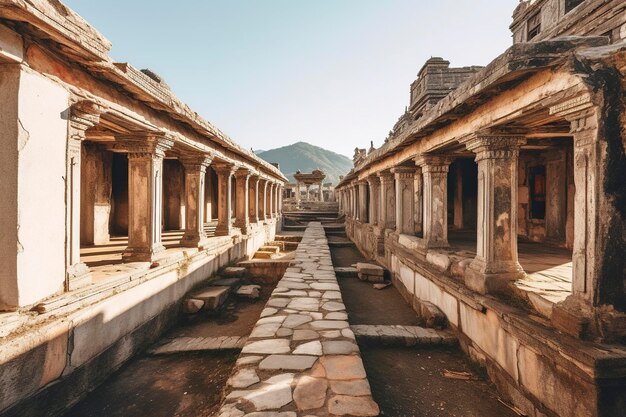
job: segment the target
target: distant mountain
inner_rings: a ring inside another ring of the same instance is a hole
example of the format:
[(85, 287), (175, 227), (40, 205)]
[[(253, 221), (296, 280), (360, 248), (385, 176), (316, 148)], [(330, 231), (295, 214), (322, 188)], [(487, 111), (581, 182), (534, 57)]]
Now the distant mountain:
[(259, 154), (267, 151), (261, 149), (257, 149), (252, 151), (254, 152), (254, 153), (258, 155)]
[(257, 152), (259, 157), (269, 162), (275, 162), (279, 163), (281, 171), (288, 177), (290, 181), (294, 181), (293, 175), (299, 170), (304, 173), (309, 173), (316, 169), (322, 170), (326, 175), (325, 182), (332, 182), (335, 186), (339, 181), (339, 176), (347, 174), (353, 166), (353, 162), (347, 157), (304, 142), (298, 142), (291, 145), (267, 151)]

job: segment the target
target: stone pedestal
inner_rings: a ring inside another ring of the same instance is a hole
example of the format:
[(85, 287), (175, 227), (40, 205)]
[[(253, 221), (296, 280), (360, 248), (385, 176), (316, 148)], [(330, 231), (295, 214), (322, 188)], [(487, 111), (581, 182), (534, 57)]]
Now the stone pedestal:
[(414, 178), (415, 168), (411, 167), (398, 167), (391, 170), (395, 179), (396, 203), (395, 201), (396, 211), (396, 231), (400, 234), (408, 234), (413, 235), (415, 230), (414, 215), (413, 211), (414, 205)]
[(380, 197), (379, 226), (384, 229), (394, 229), (396, 221), (395, 217), (396, 213), (395, 208), (395, 181), (394, 174), (388, 171), (379, 174), (380, 182)]
[(478, 165), (478, 196), (477, 233), (477, 254), (466, 272), (465, 281), (468, 287), (481, 293), (504, 292), (511, 281), (521, 277), (525, 274), (518, 261), (517, 242), (517, 206), (518, 162), (519, 148), (525, 141), (524, 137), (512, 136), (478, 136), (466, 141), (467, 148), (476, 153), (476, 161)]
[(423, 237), (426, 248), (444, 248), (449, 246), (448, 241), (447, 196), (447, 176), (449, 168), (450, 160), (444, 157), (427, 155), (416, 159), (416, 164), (421, 167), (423, 175)]
[(139, 261), (152, 262), (156, 260), (161, 252), (165, 249), (161, 242), (162, 206), (162, 180), (163, 160), (165, 153), (173, 144), (172, 140), (159, 133), (150, 132), (142, 134), (117, 138), (128, 151), (129, 171), (129, 211), (128, 246), (121, 256), (125, 262)]
[(243, 234), (248, 234), (250, 230), (249, 207), (249, 181), (251, 172), (246, 169), (240, 169), (235, 173), (236, 185), (236, 193), (239, 198), (236, 199), (235, 216), (236, 217), (235, 226), (239, 228)]
[(236, 169), (235, 165), (223, 163), (215, 166), (214, 169), (218, 178), (218, 223), (216, 229), (215, 234), (219, 236), (229, 236), (232, 232), (232, 178)]
[(187, 247), (202, 247), (206, 244), (207, 238), (204, 229), (205, 189), (205, 180), (207, 167), (211, 162), (212, 158), (207, 155), (198, 155), (181, 158), (181, 162), (185, 170), (185, 231), (180, 245)]

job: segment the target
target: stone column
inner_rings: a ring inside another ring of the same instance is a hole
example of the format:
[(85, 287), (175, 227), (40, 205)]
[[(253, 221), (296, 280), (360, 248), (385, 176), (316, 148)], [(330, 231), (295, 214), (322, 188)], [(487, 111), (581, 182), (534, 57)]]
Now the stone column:
[(323, 191), (323, 181), (319, 183), (319, 200), (320, 202), (324, 202), (325, 201)]
[(465, 282), (468, 287), (481, 293), (501, 292), (506, 290), (509, 282), (523, 276), (523, 270), (518, 262), (517, 235), (518, 159), (520, 146), (525, 142), (525, 138), (518, 136), (479, 136), (469, 139), (466, 143), (467, 148), (475, 153), (478, 167), (477, 254), (465, 274)]
[(265, 178), (261, 178), (259, 182), (259, 188), (258, 193), (259, 201), (258, 199), (259, 215), (259, 221), (263, 221), (267, 219), (266, 200), (266, 192), (268, 185), (268, 180)]
[(415, 231), (414, 216), (413, 212), (414, 202), (414, 179), (415, 167), (396, 167), (391, 170), (394, 175), (395, 180), (396, 200), (395, 204), (396, 208), (396, 231), (400, 234), (406, 234), (413, 235)]
[(395, 183), (394, 174), (389, 171), (385, 171), (378, 174), (380, 179), (380, 205), (379, 216), (380, 214), (378, 225), (384, 229), (394, 229), (396, 224), (395, 195)]
[(204, 247), (207, 239), (204, 229), (205, 191), (205, 184), (206, 170), (212, 159), (210, 156), (201, 154), (197, 155), (184, 156), (180, 160), (185, 170), (185, 231), (180, 244), (185, 247)]
[(283, 188), (281, 184), (277, 184), (276, 191), (276, 210), (277, 216), (278, 216), (282, 215), (282, 196)]
[(296, 181), (296, 202), (299, 203), (300, 203), (301, 199), (301, 185), (300, 181)]
[(128, 189), (129, 205), (128, 246), (122, 255), (122, 259), (127, 262), (139, 261), (152, 262), (158, 258), (160, 252), (164, 251), (161, 236), (162, 214), (162, 185), (163, 159), (165, 155), (165, 151), (173, 146), (173, 141), (161, 133), (155, 132), (137, 133), (119, 138), (122, 145), (128, 152), (129, 170), (129, 185)]
[(269, 215), (270, 218), (274, 218), (275, 216), (274, 198), (273, 197), (274, 191), (276, 184), (273, 182), (271, 182), (268, 187), (267, 193), (267, 198), (268, 208), (267, 208)]
[(460, 164), (457, 164), (455, 171), (454, 203), (453, 224), (455, 229), (461, 229), (464, 227), (463, 216), (463, 184), (462, 169)]
[(247, 168), (240, 168), (235, 173), (236, 187), (235, 191), (237, 195), (235, 211), (235, 227), (240, 228), (242, 234), (248, 234), (250, 230), (249, 205), (249, 181), (251, 173)]
[(447, 177), (450, 160), (444, 157), (427, 155), (418, 158), (416, 162), (422, 169), (423, 177), (423, 238), (427, 248), (437, 248), (448, 247), (447, 194)]
[(380, 185), (380, 179), (376, 176), (371, 175), (367, 180), (369, 188), (370, 203), (369, 206), (369, 222), (372, 226), (378, 224), (379, 218), (379, 213)]
[(226, 163), (221, 163), (213, 167), (218, 177), (218, 223), (216, 229), (215, 234), (219, 236), (229, 236), (232, 232), (232, 177), (237, 168), (234, 164)]
[(565, 152), (561, 150), (549, 153), (546, 157), (547, 162), (546, 165), (546, 205), (545, 218), (546, 236), (547, 240), (555, 244), (561, 244), (565, 242), (566, 234), (567, 204), (567, 173)]
[(423, 230), (423, 208), (424, 204), (423, 199), (423, 175), (421, 169), (417, 167), (414, 177), (414, 216), (415, 234), (418, 236), (422, 236)]
[(259, 194), (258, 196), (259, 190), (260, 177), (256, 174), (255, 174), (250, 177), (249, 182), (248, 192), (249, 210), (249, 221), (252, 223), (259, 223)]
[(626, 267), (626, 224), (622, 196), (624, 176), (623, 153), (619, 153), (622, 146), (617, 137), (602, 137), (609, 132), (605, 114), (599, 109), (593, 109), (568, 115), (574, 140), (574, 176), (575, 186), (574, 209), (573, 276), (572, 294), (564, 301), (553, 307), (552, 321), (557, 328), (571, 335), (588, 339), (597, 339), (609, 342), (621, 340), (626, 336), (626, 289), (624, 282)]
[(80, 234), (81, 180), (81, 153), (82, 143), (86, 137), (86, 130), (98, 124), (100, 116), (104, 109), (92, 102), (85, 101), (74, 104), (70, 110), (69, 125), (69, 132), (67, 146), (66, 173), (66, 274), (65, 290), (69, 291), (89, 285), (93, 280), (87, 266), (80, 261)]
[(310, 184), (305, 184), (306, 190), (306, 201), (310, 201)]
[(368, 214), (367, 193), (367, 189), (368, 185), (367, 182), (363, 181), (358, 183), (359, 191), (359, 218), (362, 223), (368, 223)]

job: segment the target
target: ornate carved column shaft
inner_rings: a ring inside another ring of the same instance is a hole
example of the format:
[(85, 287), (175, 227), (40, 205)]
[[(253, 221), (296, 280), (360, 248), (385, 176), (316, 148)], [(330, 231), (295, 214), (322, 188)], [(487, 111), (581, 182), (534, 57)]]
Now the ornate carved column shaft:
[(104, 108), (90, 101), (80, 101), (71, 107), (69, 117), (69, 128), (67, 144), (66, 175), (66, 267), (66, 276), (65, 289), (69, 291), (86, 286), (91, 283), (91, 275), (87, 266), (80, 261), (80, 217), (81, 195), (81, 155), (82, 143), (86, 137), (86, 130), (98, 124), (100, 119), (100, 114), (104, 113)]
[(386, 170), (385, 172), (379, 173), (380, 183), (380, 212), (379, 225), (384, 229), (394, 229), (396, 224), (395, 195), (395, 183), (394, 174)]
[(369, 222), (372, 226), (378, 224), (379, 220), (379, 213), (380, 185), (380, 179), (375, 176), (371, 176), (367, 179), (369, 187), (370, 202), (369, 217)]
[(191, 155), (183, 157), (180, 160), (185, 170), (185, 232), (181, 241), (181, 245), (187, 247), (203, 247), (207, 239), (204, 229), (205, 191), (205, 184), (206, 170), (212, 160), (209, 155)]
[(250, 230), (249, 205), (249, 193), (248, 189), (251, 172), (247, 169), (241, 168), (235, 172), (236, 187), (235, 191), (237, 195), (235, 211), (235, 218), (236, 216), (235, 226), (239, 228), (243, 234), (248, 234)]
[(218, 222), (215, 233), (219, 236), (229, 236), (232, 232), (232, 178), (237, 167), (229, 163), (219, 163), (214, 168), (218, 178)]
[(151, 262), (155, 260), (160, 252), (164, 251), (161, 236), (162, 212), (162, 184), (163, 160), (166, 152), (173, 144), (173, 140), (158, 132), (146, 132), (140, 134), (136, 133), (118, 138), (123, 148), (128, 151), (129, 171), (129, 207), (128, 246), (121, 257), (126, 261), (144, 261)]
[(367, 192), (368, 183), (364, 181), (362, 181), (358, 183), (359, 195), (359, 220), (363, 223), (368, 223), (368, 215)]
[(518, 159), (520, 146), (525, 143), (525, 138), (518, 136), (494, 136), (488, 135), (471, 138), (466, 143), (467, 148), (475, 153), (478, 167), (477, 254), (466, 274), (465, 281), (467, 286), (481, 293), (498, 292), (506, 290), (509, 282), (523, 275), (523, 271), (518, 261), (517, 234)]
[(423, 209), (424, 205), (423, 198), (423, 176), (422, 171), (418, 166), (414, 175), (414, 211), (413, 209), (414, 216), (415, 234), (421, 236), (423, 232)]
[(399, 167), (391, 169), (395, 179), (396, 209), (396, 232), (403, 234), (408, 234), (413, 235), (415, 230), (414, 215), (413, 211), (414, 205), (414, 180), (415, 168), (411, 167)]
[(259, 219), (259, 195), (258, 197), (260, 179), (258, 175), (252, 175), (249, 180), (249, 198), (248, 196), (249, 204), (249, 219), (251, 223), (258, 223)]
[(427, 155), (421, 157), (416, 160), (416, 164), (421, 167), (423, 175), (423, 238), (427, 248), (435, 248), (448, 247), (447, 214), (447, 177), (450, 160), (444, 157)]

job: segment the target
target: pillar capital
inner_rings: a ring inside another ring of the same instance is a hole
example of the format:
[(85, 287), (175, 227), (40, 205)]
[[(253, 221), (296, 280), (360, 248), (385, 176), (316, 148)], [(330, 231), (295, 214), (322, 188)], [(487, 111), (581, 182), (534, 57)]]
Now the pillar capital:
[(526, 143), (526, 137), (519, 135), (515, 135), (493, 134), (477, 134), (467, 139), (463, 142), (467, 149), (475, 153), (477, 162), (483, 159), (504, 159), (518, 156), (520, 147)]
[(229, 175), (227, 176), (233, 175), (238, 168), (234, 163), (224, 162), (219, 162), (212, 165), (213, 170), (219, 175)]
[(380, 180), (381, 184), (389, 183), (390, 182), (394, 181), (394, 174), (390, 171), (392, 170), (384, 170), (386, 171), (382, 171), (377, 174)]
[(243, 179), (248, 178), (252, 175), (252, 171), (249, 169), (245, 167), (240, 167), (234, 172), (234, 176), (238, 179), (242, 178)]
[(416, 165), (421, 168), (422, 172), (439, 173), (447, 173), (452, 160), (451, 158), (441, 155), (430, 155), (422, 155), (416, 158), (415, 161)]
[(83, 140), (85, 139), (85, 131), (90, 128), (98, 124), (100, 120), (100, 115), (105, 112), (106, 108), (90, 100), (81, 100), (72, 105), (69, 110), (69, 119), (71, 131), (70, 136), (72, 139)]
[(369, 175), (366, 180), (370, 186), (371, 187), (377, 186), (380, 185), (380, 178), (376, 175)]
[(187, 155), (183, 155), (178, 159), (187, 171), (197, 171), (202, 173), (206, 172), (206, 168), (210, 165), (213, 159), (212, 155), (208, 154), (191, 154)]
[(393, 173), (396, 179), (411, 179), (415, 176), (416, 168), (412, 167), (399, 166), (401, 167), (395, 167), (391, 169), (391, 173)]
[(173, 146), (174, 142), (173, 138), (163, 132), (153, 131), (142, 131), (116, 136), (117, 143), (113, 148), (127, 150), (129, 158), (134, 157), (143, 157), (154, 156), (162, 158), (165, 156), (165, 152)]

